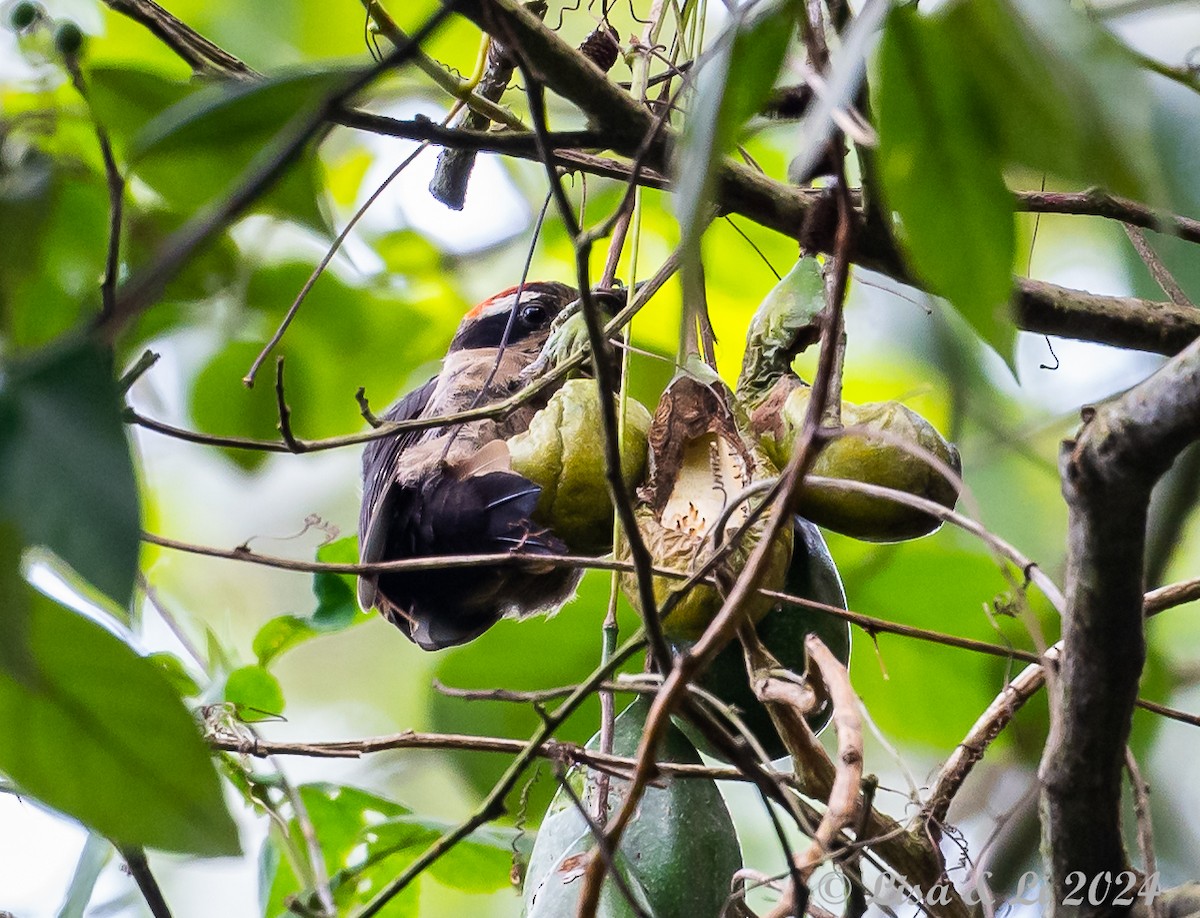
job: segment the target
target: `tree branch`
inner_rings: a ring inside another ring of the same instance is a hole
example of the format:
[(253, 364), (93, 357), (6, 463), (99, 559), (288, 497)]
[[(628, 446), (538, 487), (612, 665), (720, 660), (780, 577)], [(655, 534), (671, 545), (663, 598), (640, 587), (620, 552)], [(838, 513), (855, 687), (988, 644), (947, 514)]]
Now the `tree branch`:
[(1018, 327), (1028, 331), (1068, 338), (1098, 342), (1118, 347), (1169, 355), (1177, 354), (1200, 336), (1200, 310), (1181, 307), (1173, 303), (1149, 301), (1137, 298), (1101, 296), (1058, 286), (1045, 282), (1021, 278), (1017, 280), (1018, 292), (1013, 301), (1014, 318)]
[[(1200, 437), (1200, 340), (1122, 398), (1084, 413), (1084, 427), (1076, 440), (1063, 443), (1060, 465), (1070, 521), (1066, 613), (1063, 619), (1063, 653), (1059, 668), (1060, 682), (1052, 702), (1052, 729), (1040, 770), (1043, 787), (1043, 825), (1055, 898), (1060, 903), (1068, 890), (1067, 875), (1076, 870), (1091, 878), (1110, 870), (1114, 877), (1128, 864), (1120, 828), (1121, 777), (1134, 703), (1145, 657), (1143, 579), (1147, 513), (1151, 490), (1182, 449)], [(1116, 907), (1107, 901), (1096, 906), (1083, 904), (1080, 915), (1112, 915)]]

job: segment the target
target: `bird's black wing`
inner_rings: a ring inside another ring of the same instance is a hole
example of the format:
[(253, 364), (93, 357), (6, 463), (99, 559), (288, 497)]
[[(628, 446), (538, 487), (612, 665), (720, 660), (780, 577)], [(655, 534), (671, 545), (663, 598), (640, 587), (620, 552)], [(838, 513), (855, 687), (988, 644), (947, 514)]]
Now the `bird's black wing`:
[[(372, 563), (382, 558), (386, 537), (377, 521), (386, 518), (383, 505), (387, 500), (396, 471), (398, 458), (403, 451), (417, 443), (425, 431), (413, 430), (369, 441), (363, 455), (363, 494), (359, 524), (360, 560), (364, 563)], [(386, 422), (411, 420), (420, 417), (430, 400), (438, 382), (436, 376), (396, 402), (381, 418)], [(367, 576), (359, 579), (359, 599), (364, 608), (369, 608), (374, 600), (376, 577)]]

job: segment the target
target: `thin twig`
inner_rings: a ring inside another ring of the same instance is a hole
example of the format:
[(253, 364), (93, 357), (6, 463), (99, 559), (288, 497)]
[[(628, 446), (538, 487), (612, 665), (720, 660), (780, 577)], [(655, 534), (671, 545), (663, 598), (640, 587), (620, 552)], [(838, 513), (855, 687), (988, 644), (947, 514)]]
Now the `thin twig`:
[(330, 880), (324, 854), (312, 820), (300, 794), (279, 766), (272, 761), (276, 769), (277, 779), (285, 796), (290, 804), (298, 827), (303, 838), (312, 875), (313, 885), (323, 918), (336, 918), (337, 911), (330, 885)]
[[(1139, 851), (1142, 861), (1143, 874), (1147, 877), (1157, 877), (1158, 871), (1150, 804), (1150, 786), (1144, 779), (1132, 750), (1127, 746), (1125, 752), (1125, 765), (1128, 772), (1133, 798)], [(1147, 905), (1151, 918), (1158, 918), (1160, 911), (1157, 896), (1147, 895)]]
[(256, 357), (242, 381), (247, 388), (252, 388), (258, 371), (269, 354), (280, 342), (308, 294), (341, 247), (349, 234), (368, 210), (399, 175), (427, 148), (428, 143), (422, 143), (391, 172), (354, 213), (330, 246), (297, 294), (275, 332)]
[(140, 355), (138, 359), (120, 378), (117, 382), (118, 392), (122, 395), (126, 394), (138, 380), (151, 368), (157, 363), (161, 355), (148, 349)]
[(1143, 229), (1130, 223), (1122, 223), (1123, 229), (1154, 280), (1173, 303), (1183, 308), (1196, 308), (1149, 242)]
[[(610, 394), (617, 389), (610, 359), (610, 348), (598, 307), (591, 293), (590, 276), (590, 253), (594, 238), (591, 233), (585, 234), (577, 222), (561, 181), (546, 148), (542, 146), (543, 161), (553, 196), (561, 217), (574, 243), (578, 287), (592, 355), (592, 363), (598, 389), (603, 427), (606, 478), (616, 514), (622, 525), (626, 544), (635, 568), (641, 613), (652, 655), (662, 670), (669, 668), (671, 655), (658, 618), (651, 574), (653, 559), (635, 519), (632, 499), (624, 479), (620, 454), (619, 424), (615, 405)], [(544, 87), (522, 59), (520, 65), (529, 101), (532, 124), (540, 145), (547, 131)]]
[[(689, 681), (704, 669), (737, 631), (744, 617), (743, 611), (746, 601), (758, 588), (774, 543), (784, 528), (791, 525), (791, 508), (801, 483), (817, 455), (813, 448), (817, 423), (824, 406), (831, 368), (832, 349), (825, 335), (807, 418), (796, 449), (781, 478), (781, 496), (772, 509), (761, 537), (717, 614), (695, 646), (676, 658), (667, 679), (648, 716), (638, 751), (639, 765), (622, 806), (610, 823), (607, 832), (611, 845), (616, 848), (636, 809), (646, 783), (653, 775), (651, 764), (654, 750)], [(605, 871), (602, 860), (592, 859), (587, 866), (580, 901), (580, 915), (584, 918), (595, 916)], [(842, 208), (837, 261), (841, 264), (840, 287), (835, 306), (840, 309), (845, 289), (851, 233), (850, 215)]]
[(275, 394), (279, 421), (278, 428), (285, 444), (286, 443), (292, 453), (301, 453), (305, 451), (301, 442), (294, 436), (291, 426), (291, 412), (286, 400), (284, 380), (284, 370), (285, 360), (284, 355), (277, 356), (276, 367)]
[(634, 637), (615, 653), (608, 663), (596, 669), (587, 680), (552, 713), (545, 717), (541, 726), (516, 756), (500, 779), (477, 809), (457, 827), (442, 836), (415, 860), (396, 878), (388, 884), (365, 906), (353, 914), (352, 918), (371, 918), (427, 868), (477, 828), (496, 818), (504, 812), (504, 799), (516, 785), (531, 762), (538, 757), (539, 750), (557, 728), (593, 691), (595, 685), (603, 681), (613, 671), (644, 646), (644, 640), (639, 636)]
[(385, 422), (375, 415), (371, 409), (365, 391), (365, 387), (360, 387), (356, 390), (355, 397), (360, 409), (360, 413), (365, 421), (373, 428), (380, 428)]
[(125, 180), (116, 162), (108, 132), (98, 118), (94, 109), (85, 79), (75, 56), (67, 56), (66, 63), (73, 85), (86, 104), (100, 150), (105, 172), (109, 204), (109, 225), (105, 272), (100, 286), (101, 298), (101, 321), (111, 315), (115, 309), (116, 287), (119, 270)]

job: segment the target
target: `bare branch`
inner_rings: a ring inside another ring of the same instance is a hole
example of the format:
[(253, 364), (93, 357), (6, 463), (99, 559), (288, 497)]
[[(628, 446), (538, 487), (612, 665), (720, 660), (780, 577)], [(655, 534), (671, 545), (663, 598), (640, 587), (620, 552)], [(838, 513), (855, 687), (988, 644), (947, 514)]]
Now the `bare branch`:
[(1142, 229), (1130, 223), (1123, 223), (1122, 225), (1130, 241), (1155, 281), (1172, 302), (1178, 307), (1195, 309), (1195, 307), (1151, 245)]
[[(1063, 618), (1063, 648), (1059, 684), (1052, 700), (1052, 728), (1039, 773), (1043, 787), (1043, 824), (1056, 902), (1068, 892), (1067, 875), (1076, 870), (1091, 878), (1108, 869), (1114, 877), (1128, 866), (1119, 820), (1121, 777), (1132, 712), (1145, 657), (1143, 575), (1148, 503), (1152, 487), (1184, 448), (1200, 437), (1200, 340), (1118, 400), (1084, 412), (1084, 425), (1077, 439), (1064, 442), (1060, 458), (1064, 492), (1070, 513), (1067, 608)], [(1111, 903), (1088, 904), (1082, 906), (1081, 916), (1110, 914)]]

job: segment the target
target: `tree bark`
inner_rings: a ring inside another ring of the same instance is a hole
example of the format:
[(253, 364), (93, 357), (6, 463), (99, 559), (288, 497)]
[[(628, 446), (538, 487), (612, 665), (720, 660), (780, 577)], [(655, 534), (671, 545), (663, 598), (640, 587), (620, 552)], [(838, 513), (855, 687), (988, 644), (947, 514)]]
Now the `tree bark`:
[(1122, 888), (1116, 877), (1129, 866), (1120, 829), (1121, 778), (1133, 707), (1145, 657), (1143, 625), (1144, 560), (1148, 506), (1152, 488), (1186, 446), (1200, 437), (1200, 342), (1194, 342), (1158, 372), (1118, 400), (1084, 412), (1084, 425), (1077, 439), (1064, 442), (1059, 462), (1070, 516), (1067, 606), (1063, 621), (1063, 653), (1053, 693), (1051, 735), (1041, 764), (1043, 831), (1057, 914), (1091, 916), (1128, 914), (1130, 908), (1113, 905), (1111, 900)]

